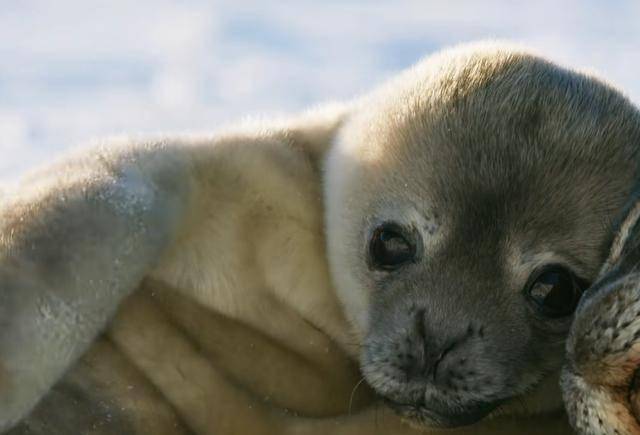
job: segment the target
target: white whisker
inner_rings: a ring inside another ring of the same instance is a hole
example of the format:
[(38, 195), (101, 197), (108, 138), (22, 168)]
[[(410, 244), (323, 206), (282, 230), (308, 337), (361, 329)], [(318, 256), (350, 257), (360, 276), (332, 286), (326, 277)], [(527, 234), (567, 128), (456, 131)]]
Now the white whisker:
[(363, 376), (357, 384), (356, 384), (352, 390), (350, 397), (348, 410), (348, 414), (351, 415), (353, 401), (355, 393), (357, 389), (362, 383), (365, 379)]

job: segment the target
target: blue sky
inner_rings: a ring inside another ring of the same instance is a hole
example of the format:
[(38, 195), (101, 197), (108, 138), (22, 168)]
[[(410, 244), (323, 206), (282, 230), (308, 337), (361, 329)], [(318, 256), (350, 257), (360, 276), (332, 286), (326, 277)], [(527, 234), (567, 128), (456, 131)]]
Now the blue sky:
[(59, 0), (0, 0), (0, 181), (11, 181), (22, 173), (96, 137), (114, 134), (211, 130), (245, 116), (293, 112), (324, 101), (355, 97), (426, 55), (447, 46), (477, 39), (506, 39), (530, 45), (555, 60), (574, 67), (594, 71), (623, 89), (638, 104), (640, 99), (640, 2), (632, 1), (438, 1), (277, 1), (243, 0), (228, 1), (130, 0), (81, 1)]

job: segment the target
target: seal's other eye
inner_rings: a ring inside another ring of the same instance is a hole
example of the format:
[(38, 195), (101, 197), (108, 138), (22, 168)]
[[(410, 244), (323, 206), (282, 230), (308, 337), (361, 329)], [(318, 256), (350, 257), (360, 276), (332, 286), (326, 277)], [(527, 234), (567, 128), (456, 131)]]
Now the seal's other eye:
[(529, 299), (535, 306), (540, 313), (546, 317), (555, 318), (563, 317), (571, 315), (576, 308), (582, 294), (587, 286), (585, 282), (563, 267), (558, 265), (550, 265), (535, 273), (529, 283), (526, 289), (526, 294)]
[(375, 229), (372, 234), (369, 245), (369, 254), (371, 266), (376, 269), (391, 270), (397, 268), (406, 263), (414, 260), (416, 255), (416, 249), (415, 244), (411, 238), (398, 224), (392, 223), (385, 223)]

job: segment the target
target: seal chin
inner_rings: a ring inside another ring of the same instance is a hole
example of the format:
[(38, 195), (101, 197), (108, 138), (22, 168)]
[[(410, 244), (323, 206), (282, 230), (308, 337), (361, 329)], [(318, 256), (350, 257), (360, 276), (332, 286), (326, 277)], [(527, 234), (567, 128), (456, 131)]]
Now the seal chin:
[(384, 400), (394, 411), (414, 424), (420, 426), (427, 427), (453, 428), (471, 425), (481, 420), (489, 414), (501, 403), (497, 402), (484, 402), (476, 403), (462, 407), (458, 407), (454, 410), (448, 408), (439, 403), (418, 403), (412, 404), (400, 403), (387, 399)]

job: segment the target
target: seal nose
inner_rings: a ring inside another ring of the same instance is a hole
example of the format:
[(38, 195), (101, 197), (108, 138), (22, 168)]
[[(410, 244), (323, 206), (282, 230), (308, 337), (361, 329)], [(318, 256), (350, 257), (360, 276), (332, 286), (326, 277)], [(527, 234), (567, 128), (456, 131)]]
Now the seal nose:
[(407, 380), (419, 378), (431, 377), (435, 381), (439, 364), (446, 358), (448, 353), (454, 348), (460, 344), (460, 340), (444, 340), (433, 335), (427, 326), (426, 318), (424, 309), (418, 310), (413, 320), (413, 327), (409, 334), (407, 341), (408, 348), (399, 354), (399, 365), (401, 370), (405, 373)]

